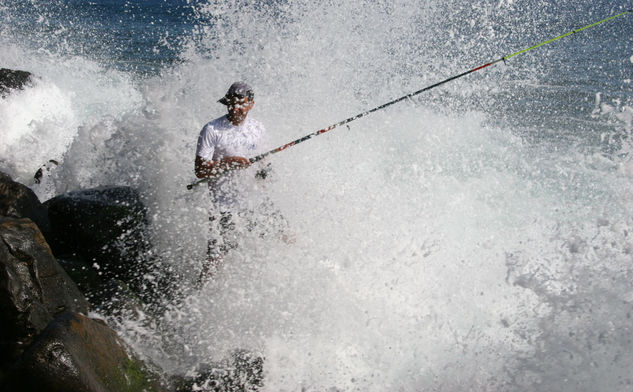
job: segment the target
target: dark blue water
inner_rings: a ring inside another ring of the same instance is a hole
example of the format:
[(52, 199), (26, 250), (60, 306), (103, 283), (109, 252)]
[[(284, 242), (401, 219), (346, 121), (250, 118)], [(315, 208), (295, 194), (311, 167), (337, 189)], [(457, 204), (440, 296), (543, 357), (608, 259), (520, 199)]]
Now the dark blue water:
[(196, 27), (195, 3), (187, 0), (103, 1), (64, 1), (44, 2), (14, 1), (8, 0), (2, 6), (9, 10), (4, 12), (4, 28), (9, 30), (30, 45), (69, 56), (78, 55), (96, 60), (111, 67), (144, 75), (157, 73), (161, 68), (170, 66), (177, 62), (183, 45)]

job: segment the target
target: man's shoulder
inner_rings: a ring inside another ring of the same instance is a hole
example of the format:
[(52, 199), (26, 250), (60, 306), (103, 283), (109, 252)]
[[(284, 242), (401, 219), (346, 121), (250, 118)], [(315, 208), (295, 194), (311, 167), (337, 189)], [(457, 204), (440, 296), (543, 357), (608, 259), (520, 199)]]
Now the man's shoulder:
[(251, 117), (248, 117), (246, 120), (246, 125), (247, 127), (257, 129), (261, 131), (264, 131), (265, 129), (264, 124), (259, 121)]
[(209, 122), (203, 126), (201, 133), (207, 133), (215, 131), (218, 131), (227, 128), (227, 124), (230, 124), (226, 118), (226, 116), (222, 116), (220, 117), (215, 119)]

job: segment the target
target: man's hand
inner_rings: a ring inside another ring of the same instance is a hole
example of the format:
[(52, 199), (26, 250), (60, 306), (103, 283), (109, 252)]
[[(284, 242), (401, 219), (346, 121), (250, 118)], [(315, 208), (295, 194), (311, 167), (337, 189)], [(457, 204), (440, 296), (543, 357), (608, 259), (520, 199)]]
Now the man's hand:
[(249, 167), (251, 163), (248, 158), (237, 156), (232, 157), (223, 158), (220, 162), (220, 166), (226, 167), (226, 170), (237, 169), (243, 169)]

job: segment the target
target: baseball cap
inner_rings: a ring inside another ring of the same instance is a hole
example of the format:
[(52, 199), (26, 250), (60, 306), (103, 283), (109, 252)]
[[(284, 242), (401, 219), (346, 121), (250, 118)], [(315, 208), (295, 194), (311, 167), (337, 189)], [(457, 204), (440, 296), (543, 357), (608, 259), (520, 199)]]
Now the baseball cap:
[(232, 84), (223, 98), (217, 101), (225, 105), (229, 105), (232, 100), (236, 99), (240, 100), (248, 97), (250, 101), (254, 99), (254, 94), (252, 88), (248, 84), (244, 82), (239, 81)]

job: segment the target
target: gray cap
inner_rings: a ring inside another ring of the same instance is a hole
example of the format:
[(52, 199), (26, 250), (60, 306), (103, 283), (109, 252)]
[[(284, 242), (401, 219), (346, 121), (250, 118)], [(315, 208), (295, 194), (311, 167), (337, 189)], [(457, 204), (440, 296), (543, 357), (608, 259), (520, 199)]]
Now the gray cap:
[(225, 105), (229, 105), (232, 99), (243, 99), (248, 97), (250, 101), (254, 99), (254, 94), (252, 88), (248, 84), (244, 82), (239, 81), (232, 84), (223, 98), (217, 101)]

